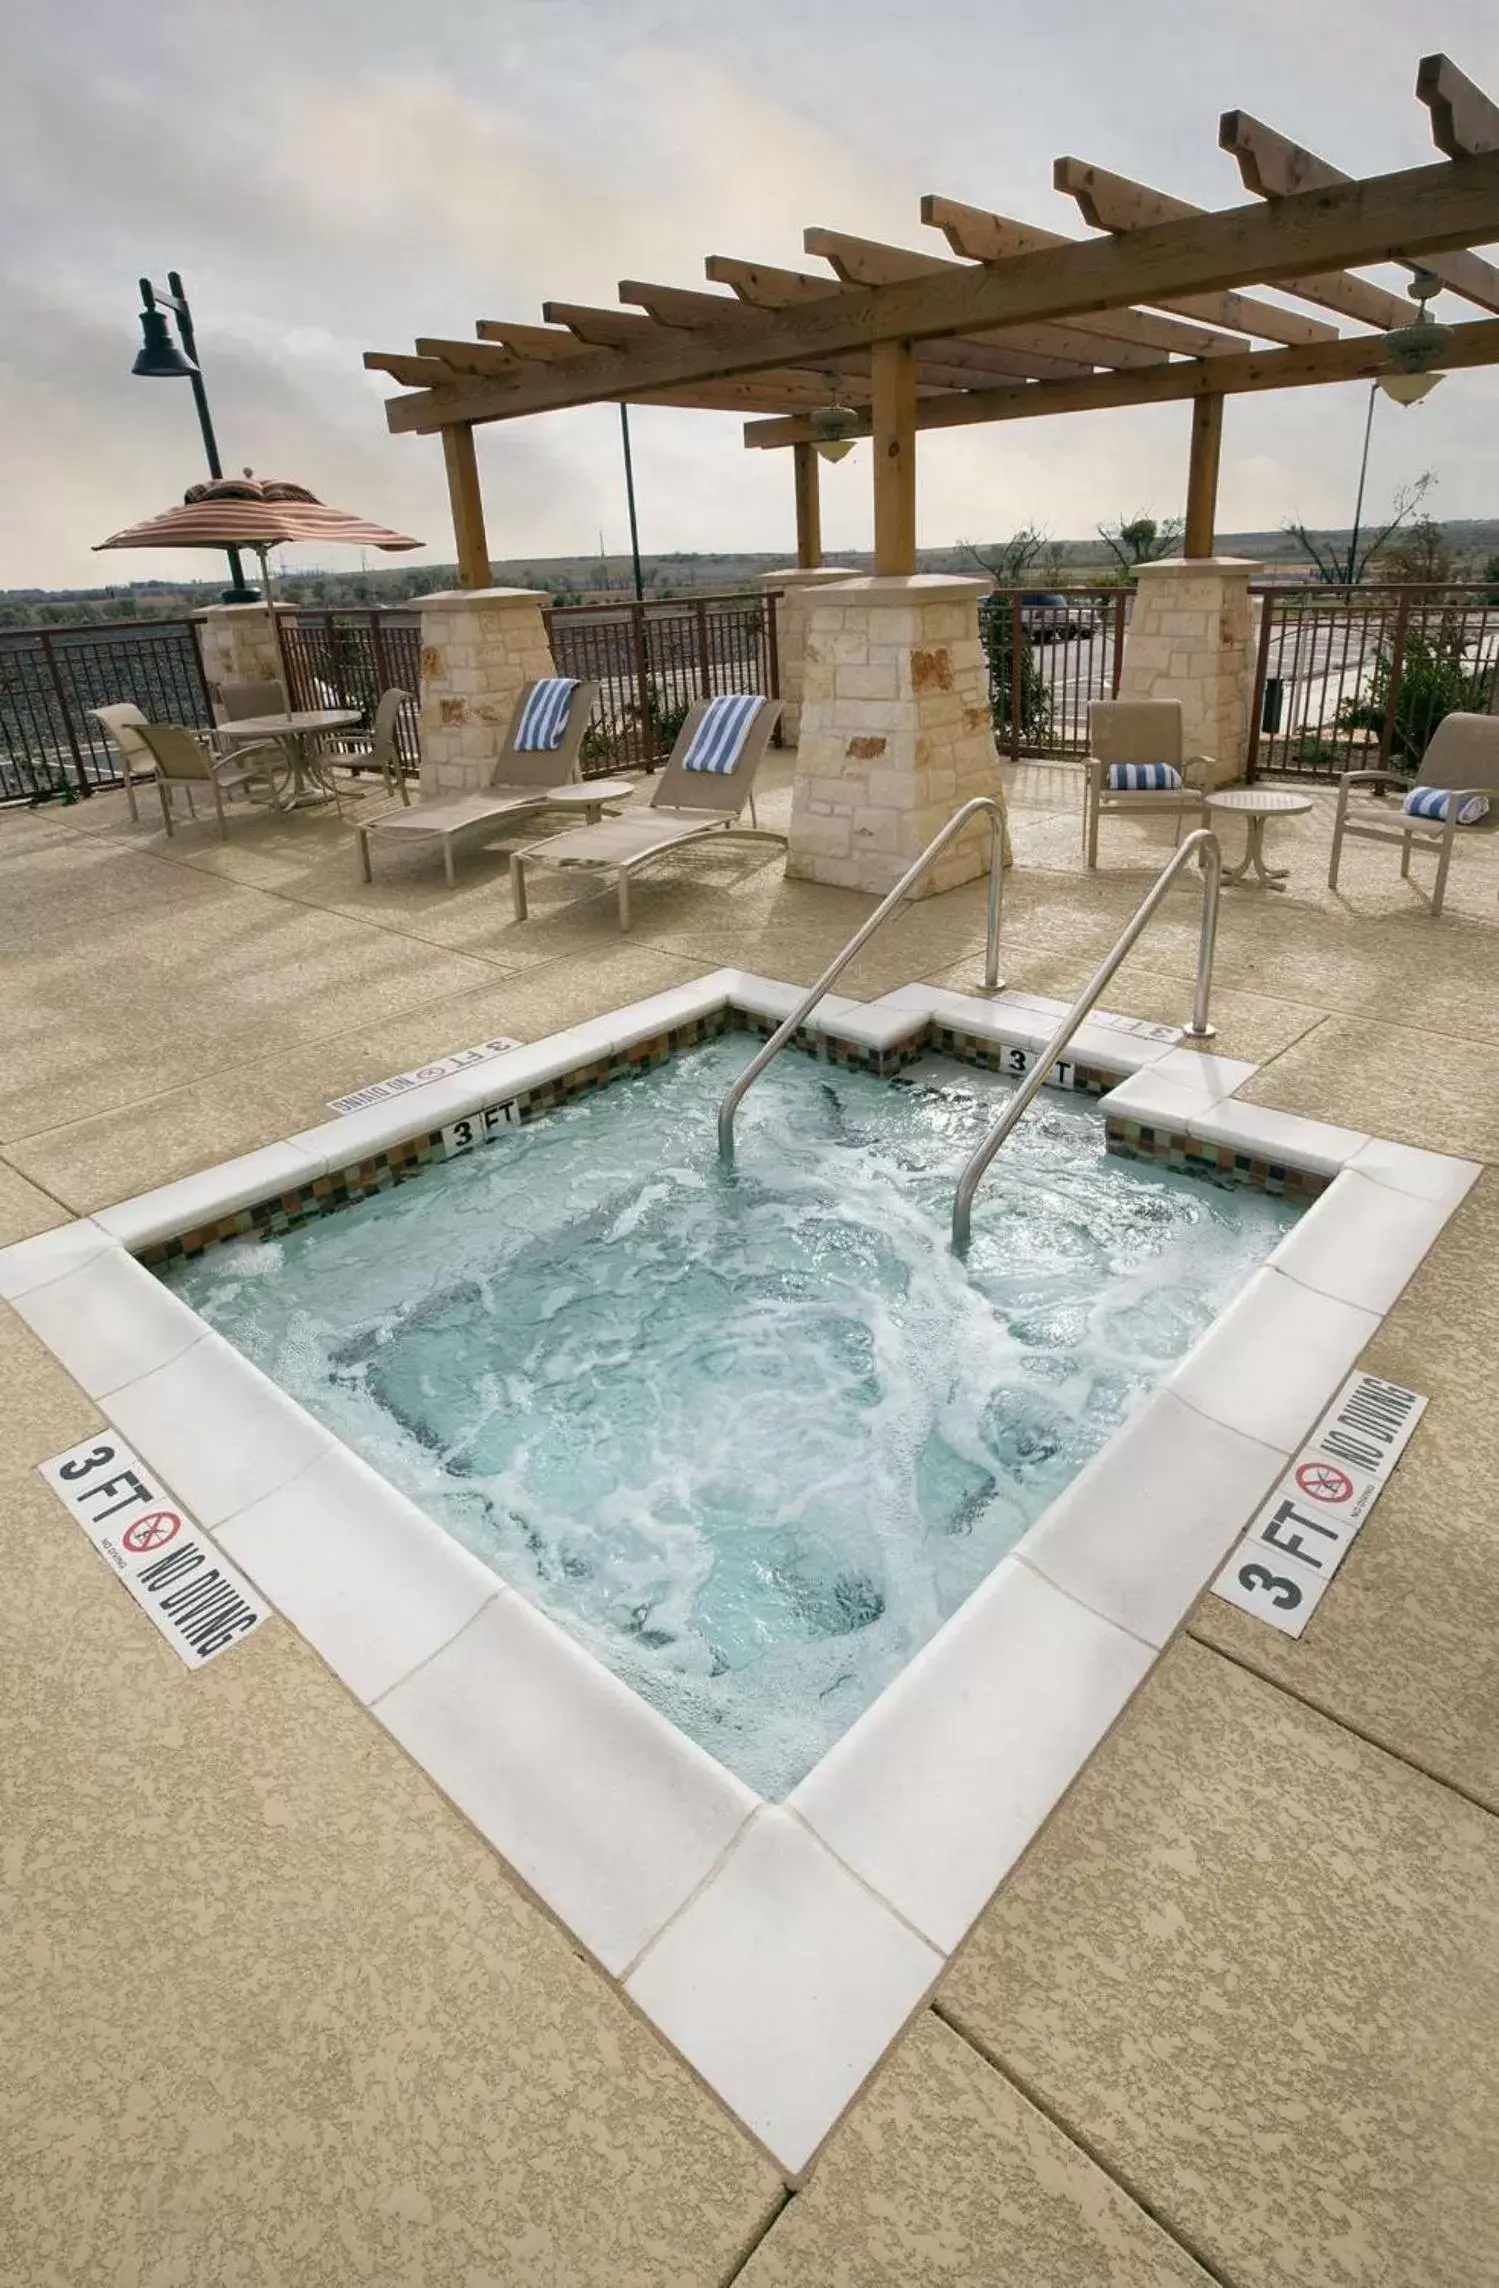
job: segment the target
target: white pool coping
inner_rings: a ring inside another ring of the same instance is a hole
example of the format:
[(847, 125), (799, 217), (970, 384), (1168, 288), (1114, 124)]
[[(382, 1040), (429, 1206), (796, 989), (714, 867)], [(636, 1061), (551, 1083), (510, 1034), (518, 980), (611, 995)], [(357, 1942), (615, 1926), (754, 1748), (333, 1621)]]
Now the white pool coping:
[[(1068, 1055), (1121, 1079), (1100, 1109), (1330, 1178), (1328, 1186), (1209, 1332), (783, 1803), (768, 1805), (495, 1576), (237, 1352), (134, 1258), (142, 1250), (725, 1006), (779, 1019), (801, 989), (725, 969), (0, 1251), (0, 1297), (9, 1300), (129, 1443), (741, 2121), (794, 2183), (1143, 1679), (1481, 1171), (1477, 1165), (1236, 1100), (1254, 1065), (1182, 1048), (1168, 1029), (1121, 1017), (1090, 1017)], [(913, 984), (866, 1005), (829, 995), (813, 1026), (871, 1047), (891, 1047), (934, 1022), (1034, 1054), (1052, 1034), (1062, 1004), (1015, 992), (984, 998)]]

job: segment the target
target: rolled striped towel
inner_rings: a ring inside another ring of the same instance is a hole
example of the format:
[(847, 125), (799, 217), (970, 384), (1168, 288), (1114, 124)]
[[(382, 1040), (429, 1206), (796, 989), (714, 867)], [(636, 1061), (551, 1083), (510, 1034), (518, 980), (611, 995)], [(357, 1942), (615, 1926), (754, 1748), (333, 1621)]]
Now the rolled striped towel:
[(1106, 781), (1108, 792), (1165, 792), (1178, 790), (1183, 785), (1182, 774), (1172, 766), (1158, 762), (1141, 764), (1117, 764), (1109, 768)]
[(764, 702), (759, 694), (727, 694), (713, 699), (708, 705), (682, 761), (684, 770), (724, 775), (731, 773), (735, 768), (751, 725)]
[[(1433, 787), (1415, 787), (1404, 798), (1403, 809), (1408, 816), (1431, 821), (1446, 822), (1451, 790)], [(1487, 796), (1475, 794), (1463, 801), (1458, 812), (1457, 823), (1461, 826), (1474, 824), (1486, 815), (1490, 806)]]
[(577, 679), (559, 677), (538, 681), (533, 687), (524, 707), (515, 738), (516, 751), (553, 751), (561, 744), (567, 725), (572, 695), (578, 686)]

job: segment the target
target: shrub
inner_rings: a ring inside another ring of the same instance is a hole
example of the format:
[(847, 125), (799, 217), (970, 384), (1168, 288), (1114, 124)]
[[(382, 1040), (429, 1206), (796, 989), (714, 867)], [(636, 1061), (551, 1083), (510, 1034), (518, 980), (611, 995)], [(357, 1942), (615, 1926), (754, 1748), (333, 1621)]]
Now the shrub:
[[(1471, 667), (1464, 655), (1464, 623), (1461, 611), (1444, 613), (1433, 630), (1407, 629), (1391, 721), (1389, 760), (1392, 769), (1415, 771), (1439, 723), (1452, 711), (1484, 711), (1493, 686), (1495, 669)], [(1393, 640), (1382, 641), (1367, 695), (1344, 701), (1336, 717), (1339, 729), (1383, 732), (1389, 708), (1394, 659)]]

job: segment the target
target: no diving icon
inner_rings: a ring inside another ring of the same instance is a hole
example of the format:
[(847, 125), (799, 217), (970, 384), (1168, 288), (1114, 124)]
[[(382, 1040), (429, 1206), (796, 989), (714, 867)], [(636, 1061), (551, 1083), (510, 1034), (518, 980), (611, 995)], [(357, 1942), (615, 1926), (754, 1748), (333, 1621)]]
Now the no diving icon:
[(122, 1534), (123, 1546), (133, 1554), (144, 1554), (160, 1548), (173, 1538), (180, 1528), (182, 1520), (175, 1514), (165, 1510), (145, 1514), (134, 1521)]
[(1302, 1493), (1311, 1500), (1329, 1504), (1346, 1503), (1354, 1491), (1352, 1478), (1338, 1466), (1322, 1461), (1310, 1461), (1299, 1466), (1295, 1473), (1296, 1484)]

